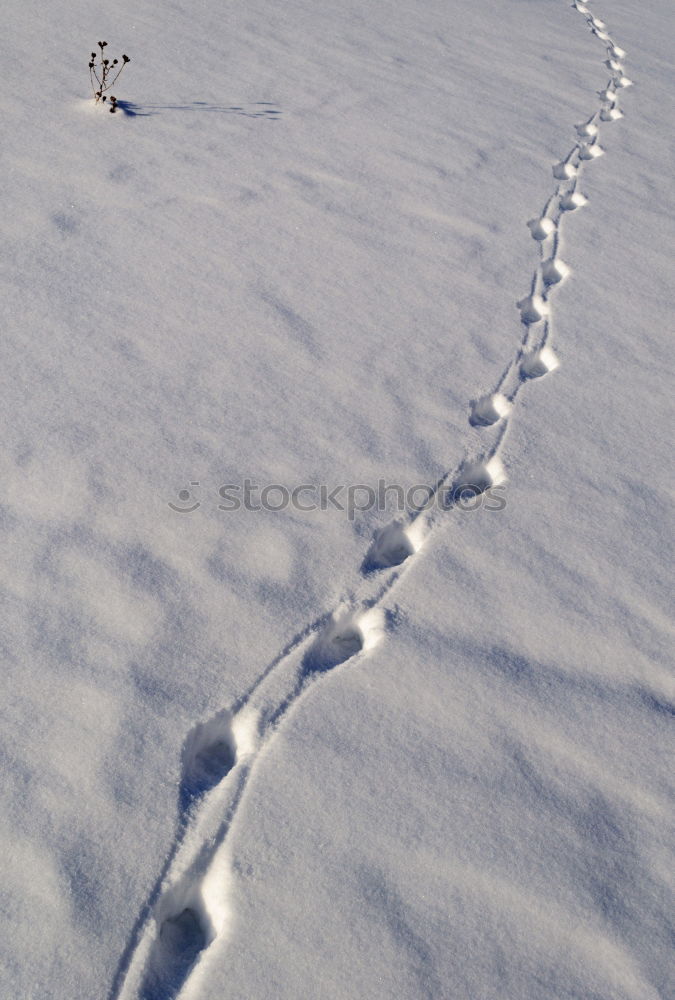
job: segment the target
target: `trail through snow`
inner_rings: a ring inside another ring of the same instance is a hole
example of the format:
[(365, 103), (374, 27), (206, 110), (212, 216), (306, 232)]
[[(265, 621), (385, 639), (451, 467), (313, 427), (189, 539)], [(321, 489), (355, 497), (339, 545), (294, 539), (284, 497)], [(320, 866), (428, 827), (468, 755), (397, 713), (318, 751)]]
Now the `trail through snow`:
[[(477, 455), (467, 453), (463, 462), (440, 478), (429, 504), (377, 532), (363, 561), (360, 588), (345, 596), (336, 609), (305, 625), (232, 706), (195, 725), (184, 743), (176, 836), (146, 904), (137, 919), (111, 988), (110, 1000), (170, 1000), (197, 997), (199, 983), (207, 974), (210, 949), (227, 945), (230, 911), (227, 895), (229, 873), (228, 840), (237, 811), (264, 749), (303, 694), (326, 673), (366, 654), (397, 626), (394, 600), (408, 568), (435, 533), (442, 530), (453, 509), (504, 483), (507, 475), (500, 458), (508, 430), (517, 412), (516, 402), (531, 382), (557, 370), (559, 363), (553, 347), (553, 305), (557, 287), (570, 276), (570, 269), (560, 256), (563, 229), (568, 218), (588, 203), (581, 186), (585, 169), (604, 152), (598, 140), (603, 127), (623, 117), (617, 101), (631, 82), (623, 70), (626, 55), (588, 4), (574, 2), (573, 7), (604, 47), (610, 77), (591, 116), (576, 126), (577, 141), (552, 170), (557, 185), (540, 214), (527, 223), (540, 252), (527, 294), (516, 303), (521, 316), (521, 337), (495, 386), (471, 404), (470, 423), (485, 435), (484, 451)], [(272, 109), (228, 108), (228, 112), (268, 116), (277, 113)], [(133, 105), (118, 102), (127, 115), (137, 113)]]

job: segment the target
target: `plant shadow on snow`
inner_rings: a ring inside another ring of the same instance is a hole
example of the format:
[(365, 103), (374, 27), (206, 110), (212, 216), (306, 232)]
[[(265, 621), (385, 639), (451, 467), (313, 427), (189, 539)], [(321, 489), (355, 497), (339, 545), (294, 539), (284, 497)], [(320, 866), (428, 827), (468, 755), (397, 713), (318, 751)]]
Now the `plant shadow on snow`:
[(144, 110), (143, 106), (134, 103), (129, 101), (118, 100), (116, 105), (118, 110), (122, 111), (124, 115), (128, 117), (147, 116), (154, 113), (154, 112)]
[(202, 101), (194, 101), (187, 104), (141, 104), (124, 100), (117, 100), (117, 107), (126, 117), (134, 117), (155, 115), (163, 112), (174, 111), (210, 112), (241, 115), (246, 117), (264, 119), (268, 121), (278, 121), (282, 113), (269, 102), (259, 102), (246, 106), (228, 106), (212, 104)]

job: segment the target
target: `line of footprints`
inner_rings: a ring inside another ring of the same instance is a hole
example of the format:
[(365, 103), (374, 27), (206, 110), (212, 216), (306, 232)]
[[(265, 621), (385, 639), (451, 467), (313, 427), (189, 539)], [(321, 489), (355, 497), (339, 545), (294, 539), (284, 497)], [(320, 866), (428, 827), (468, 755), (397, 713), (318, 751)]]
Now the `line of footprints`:
[[(479, 459), (467, 459), (454, 476), (447, 476), (441, 485), (445, 487), (448, 479), (452, 488), (449, 493), (451, 503), (460, 497), (463, 489), (470, 489), (474, 494), (505, 482), (506, 476), (499, 454), (518, 393), (526, 382), (546, 375), (559, 367), (559, 361), (550, 343), (551, 296), (555, 288), (569, 277), (570, 267), (561, 259), (559, 251), (561, 227), (564, 217), (582, 208), (589, 199), (577, 188), (583, 167), (605, 153), (598, 140), (600, 123), (615, 122), (624, 116), (617, 104), (621, 91), (633, 84), (624, 71), (625, 51), (615, 44), (607, 31), (605, 22), (594, 16), (586, 3), (574, 2), (572, 7), (584, 16), (592, 33), (606, 45), (607, 55), (605, 64), (611, 75), (606, 87), (599, 92), (600, 106), (589, 119), (576, 126), (577, 140), (567, 156), (551, 169), (559, 185), (540, 216), (527, 222), (532, 237), (540, 246), (540, 262), (533, 276), (529, 294), (517, 302), (524, 333), (515, 359), (509, 365), (492, 392), (472, 401), (469, 422), (476, 428), (500, 426), (501, 430), (495, 445)], [(387, 526), (374, 540), (365, 565), (371, 569), (398, 565), (419, 549), (433, 523), (421, 524), (418, 516), (412, 516), (406, 526), (399, 523)]]
[(599, 125), (620, 119), (619, 94), (632, 83), (624, 73), (625, 52), (614, 43), (602, 22), (581, 1), (571, 4), (584, 17), (592, 33), (606, 45), (610, 81), (599, 94), (600, 106), (588, 120), (576, 126), (577, 139), (569, 154), (552, 168), (557, 187), (541, 215), (527, 223), (533, 238), (539, 245), (540, 257), (528, 294), (517, 303), (523, 328), (518, 350), (493, 391), (472, 402), (469, 421), (476, 429), (496, 428), (491, 447), (478, 458), (469, 458), (437, 484), (436, 491), (443, 490), (444, 503), (434, 505), (434, 513), (417, 511), (377, 532), (361, 567), (362, 589), (335, 612), (306, 625), (231, 708), (194, 727), (184, 744), (176, 834), (172, 850), (131, 935), (110, 993), (110, 1000), (169, 1000), (198, 996), (200, 975), (205, 974), (210, 944), (225, 935), (229, 922), (227, 884), (232, 875), (225, 848), (230, 828), (257, 757), (289, 710), (315, 678), (375, 646), (391, 625), (382, 602), (426, 540), (442, 513), (453, 506), (466, 488), (475, 495), (506, 481), (499, 454), (518, 393), (524, 385), (555, 370), (560, 364), (549, 342), (552, 292), (571, 272), (559, 255), (560, 231), (564, 217), (579, 210), (588, 201), (577, 185), (584, 165), (604, 154), (598, 141)]

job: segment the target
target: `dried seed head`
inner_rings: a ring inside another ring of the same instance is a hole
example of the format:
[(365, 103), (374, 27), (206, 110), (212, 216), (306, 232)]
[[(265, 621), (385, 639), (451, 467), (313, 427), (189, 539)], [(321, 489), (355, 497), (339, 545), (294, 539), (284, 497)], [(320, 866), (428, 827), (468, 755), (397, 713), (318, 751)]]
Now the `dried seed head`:
[(110, 97), (110, 101), (113, 103), (116, 103), (117, 100), (116, 97), (111, 95)]
[(110, 113), (116, 113), (116, 108), (114, 105), (109, 108)]
[(94, 62), (90, 61), (88, 65), (89, 65), (89, 68), (93, 68), (94, 66)]
[(109, 65), (109, 61), (108, 59), (104, 59), (103, 62), (104, 65), (107, 66)]
[(91, 58), (94, 59), (96, 58), (96, 53), (94, 52), (91, 53)]
[(130, 62), (130, 58), (126, 55), (123, 54), (122, 58), (125, 63), (126, 63)]
[(106, 102), (107, 99), (106, 95), (103, 95), (102, 100), (104, 102)]
[(113, 61), (113, 65), (116, 65), (118, 62), (119, 61), (115, 58)]

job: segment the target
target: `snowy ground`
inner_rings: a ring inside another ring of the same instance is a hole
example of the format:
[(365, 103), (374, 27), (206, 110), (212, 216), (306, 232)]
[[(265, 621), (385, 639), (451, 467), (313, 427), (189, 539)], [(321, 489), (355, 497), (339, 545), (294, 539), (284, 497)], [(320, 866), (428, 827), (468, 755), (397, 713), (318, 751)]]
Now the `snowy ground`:
[[(371, 1000), (657, 1000), (672, 996), (672, 674), (669, 572), (672, 562), (672, 191), (675, 10), (669, 0), (603, 0), (577, 11), (565, 0), (290, 1), (122, 3), (102, 13), (80, 0), (49, 7), (27, 0), (5, 14), (0, 49), (4, 74), (1, 290), (3, 365), (1, 647), (3, 651), (0, 992), (1, 1000)], [(501, 479), (496, 457), (507, 478), (504, 510), (436, 510), (392, 529), (395, 511), (220, 511), (222, 484), (450, 484)], [(113, 117), (89, 99), (86, 61), (99, 38), (132, 58), (115, 91), (124, 108)], [(544, 377), (524, 378), (537, 348), (553, 350), (560, 366)], [(499, 390), (513, 406), (506, 418), (485, 427), (492, 405), (471, 405)], [(563, 283), (545, 285), (539, 264), (553, 255), (571, 268)], [(526, 228), (546, 207), (554, 231), (541, 245)], [(598, 124), (604, 157), (578, 160), (596, 141), (574, 127)], [(568, 156), (579, 177), (555, 178), (551, 168)]]

